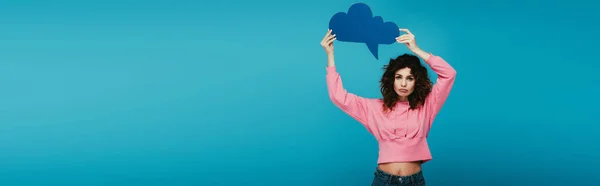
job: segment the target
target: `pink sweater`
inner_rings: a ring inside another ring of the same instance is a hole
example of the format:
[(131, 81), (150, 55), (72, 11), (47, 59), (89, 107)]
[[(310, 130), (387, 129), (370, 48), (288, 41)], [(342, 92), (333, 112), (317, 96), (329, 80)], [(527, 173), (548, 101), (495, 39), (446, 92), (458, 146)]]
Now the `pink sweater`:
[(335, 66), (326, 67), (326, 80), (330, 98), (335, 105), (350, 116), (362, 124), (378, 141), (379, 151), (378, 163), (397, 162), (417, 161), (421, 160), (426, 162), (432, 159), (427, 140), (428, 133), (437, 114), (446, 100), (451, 90), (454, 83), (456, 72), (447, 62), (440, 57), (432, 55), (425, 62), (438, 74), (438, 78), (432, 89), (432, 91), (427, 97), (424, 105), (417, 110), (410, 110), (408, 102), (398, 102), (391, 113), (387, 114), (383, 113), (383, 101), (378, 98), (364, 98), (348, 92), (344, 87), (340, 76)]

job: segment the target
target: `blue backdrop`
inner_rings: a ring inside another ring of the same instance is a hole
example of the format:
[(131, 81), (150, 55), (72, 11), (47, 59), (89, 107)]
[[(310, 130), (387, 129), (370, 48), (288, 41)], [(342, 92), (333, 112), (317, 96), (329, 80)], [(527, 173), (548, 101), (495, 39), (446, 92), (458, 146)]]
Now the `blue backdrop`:
[[(4, 0), (0, 5), (0, 185), (12, 186), (47, 185), (99, 185), (262, 185), (370, 185), (377, 157), (377, 143), (362, 126), (335, 107), (328, 98), (325, 82), (326, 56), (319, 43), (327, 30), (329, 18), (357, 1), (180, 1), (48, 1)], [(429, 185), (597, 185), (600, 147), (598, 111), (595, 105), (600, 103), (597, 72), (600, 62), (597, 58), (598, 4), (578, 0), (564, 1), (428, 1), (366, 1), (376, 14), (414, 32), (420, 47), (444, 58), (459, 72), (455, 87), (433, 126), (429, 140), (434, 159), (423, 166)], [(364, 44), (335, 43), (336, 63), (348, 90), (364, 97), (379, 97), (378, 82), (382, 66), (388, 59), (409, 51), (401, 44), (379, 46), (380, 61), (374, 59)]]

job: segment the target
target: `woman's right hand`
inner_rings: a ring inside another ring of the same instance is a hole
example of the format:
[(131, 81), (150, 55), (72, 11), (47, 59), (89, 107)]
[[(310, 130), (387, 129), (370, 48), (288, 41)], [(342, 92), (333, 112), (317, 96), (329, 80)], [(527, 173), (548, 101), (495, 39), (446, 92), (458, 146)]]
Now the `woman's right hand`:
[(330, 34), (332, 33), (332, 30), (330, 29), (328, 29), (328, 31), (325, 36), (322, 40), (321, 42), (321, 46), (323, 47), (327, 55), (332, 55), (334, 52), (333, 41), (336, 40), (335, 33), (334, 35)]

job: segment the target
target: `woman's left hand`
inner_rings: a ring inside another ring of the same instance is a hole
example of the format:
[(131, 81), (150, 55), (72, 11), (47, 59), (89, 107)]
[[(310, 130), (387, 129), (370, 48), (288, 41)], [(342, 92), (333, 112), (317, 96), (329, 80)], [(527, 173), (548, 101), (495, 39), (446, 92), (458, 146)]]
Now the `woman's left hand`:
[(404, 34), (396, 38), (396, 40), (398, 43), (402, 43), (406, 45), (411, 51), (418, 49), (418, 46), (416, 45), (415, 36), (407, 29), (398, 29), (401, 31), (406, 32), (406, 34)]

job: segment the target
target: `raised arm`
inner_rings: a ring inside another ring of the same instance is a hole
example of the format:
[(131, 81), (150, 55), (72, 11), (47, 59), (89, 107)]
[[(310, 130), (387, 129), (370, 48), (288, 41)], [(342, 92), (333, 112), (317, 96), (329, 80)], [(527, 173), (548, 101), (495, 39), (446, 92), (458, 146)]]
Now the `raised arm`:
[(414, 53), (424, 60), (430, 67), (438, 76), (435, 84), (433, 85), (431, 93), (426, 98), (424, 106), (431, 120), (438, 114), (449, 95), (454, 83), (456, 75), (456, 70), (448, 63), (442, 58), (438, 56), (433, 55), (420, 49), (416, 44), (415, 37), (409, 30), (405, 29), (400, 29), (400, 30), (408, 33), (395, 39), (400, 43), (404, 43)]
[(430, 55), (425, 61), (430, 67), (438, 76), (436, 81), (432, 88), (432, 90), (428, 96), (425, 101), (425, 107), (428, 111), (429, 115), (432, 121), (439, 112), (446, 101), (450, 93), (455, 81), (456, 74), (456, 70), (450, 65), (442, 58), (434, 55)]
[(364, 125), (368, 125), (367, 115), (368, 107), (368, 99), (361, 97), (349, 92), (344, 88), (340, 74), (336, 70), (336, 66), (327, 66), (326, 69), (326, 80), (328, 91), (329, 96), (331, 100), (336, 106), (349, 115)]
[(368, 125), (367, 117), (368, 105), (368, 99), (361, 97), (349, 92), (344, 88), (340, 74), (337, 72), (335, 64), (333, 49), (333, 42), (336, 38), (335, 39), (335, 35), (331, 35), (331, 29), (327, 33), (321, 42), (322, 47), (325, 49), (327, 55), (326, 80), (329, 97), (334, 104), (343, 111), (364, 125)]

